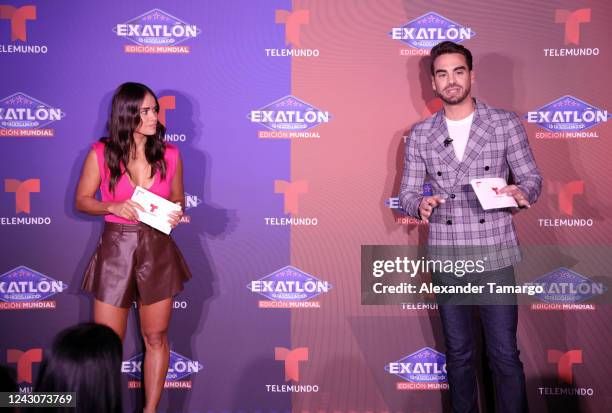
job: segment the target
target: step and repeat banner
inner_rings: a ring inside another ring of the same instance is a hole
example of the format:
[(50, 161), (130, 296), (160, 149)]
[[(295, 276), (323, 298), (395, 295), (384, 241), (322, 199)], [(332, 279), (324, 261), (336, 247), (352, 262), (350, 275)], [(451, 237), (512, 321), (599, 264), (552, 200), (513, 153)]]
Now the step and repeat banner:
[[(551, 288), (534, 303), (521, 306), (518, 336), (532, 411), (597, 412), (612, 411), (609, 368), (612, 364), (610, 306), (593, 302), (598, 279), (608, 276), (583, 263), (590, 252), (607, 250), (612, 244), (612, 187), (609, 175), (612, 131), (609, 125), (612, 6), (606, 1), (494, 1), (425, 2), (392, 0), (164, 1), (0, 1), (0, 149), (0, 253), (0, 362), (16, 371), (20, 391), (29, 392), (57, 331), (92, 317), (92, 298), (79, 289), (85, 267), (98, 242), (103, 219), (79, 213), (74, 206), (75, 187), (90, 145), (104, 135), (112, 93), (124, 81), (148, 84), (160, 98), (160, 121), (167, 126), (166, 140), (180, 148), (185, 169), (186, 214), (173, 235), (195, 276), (175, 299), (170, 331), (171, 358), (161, 412), (443, 412), (449, 405), (443, 339), (436, 304), (360, 305), (360, 261), (361, 245), (419, 245), (427, 242), (427, 226), (401, 213), (397, 197), (402, 172), (405, 139), (412, 125), (442, 108), (431, 89), (428, 55), (432, 46), (446, 39), (462, 43), (474, 53), (475, 96), (490, 105), (516, 112), (521, 118), (545, 183), (538, 203), (513, 217), (524, 250), (542, 251), (538, 282)], [(126, 412), (139, 407), (143, 351), (135, 310), (130, 315), (122, 367)], [(481, 405), (492, 412), (492, 387), (483, 354)]]

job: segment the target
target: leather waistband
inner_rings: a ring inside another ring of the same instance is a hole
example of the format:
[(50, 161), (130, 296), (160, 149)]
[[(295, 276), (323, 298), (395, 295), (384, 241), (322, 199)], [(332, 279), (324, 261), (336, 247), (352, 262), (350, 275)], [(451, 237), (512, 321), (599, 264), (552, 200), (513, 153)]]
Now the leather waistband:
[(105, 222), (104, 229), (109, 231), (118, 232), (132, 232), (147, 231), (151, 231), (155, 229), (148, 225), (142, 223), (132, 224), (125, 224), (110, 222)]

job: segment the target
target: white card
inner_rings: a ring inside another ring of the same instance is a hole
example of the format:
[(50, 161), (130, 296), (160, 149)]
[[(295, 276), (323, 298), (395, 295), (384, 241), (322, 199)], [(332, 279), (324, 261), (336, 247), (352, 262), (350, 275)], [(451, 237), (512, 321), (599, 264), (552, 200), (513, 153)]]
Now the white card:
[(513, 207), (519, 207), (513, 196), (506, 194), (501, 194), (497, 192), (507, 185), (506, 180), (502, 178), (483, 178), (481, 179), (474, 179), (470, 181), (472, 187), (478, 198), (481, 205), (484, 210)]
[(170, 212), (182, 210), (181, 209), (180, 205), (171, 202), (137, 185), (131, 198), (131, 199), (141, 205), (146, 210), (144, 211), (137, 210), (140, 221), (155, 228), (164, 233), (169, 234), (172, 229), (170, 224), (168, 221)]

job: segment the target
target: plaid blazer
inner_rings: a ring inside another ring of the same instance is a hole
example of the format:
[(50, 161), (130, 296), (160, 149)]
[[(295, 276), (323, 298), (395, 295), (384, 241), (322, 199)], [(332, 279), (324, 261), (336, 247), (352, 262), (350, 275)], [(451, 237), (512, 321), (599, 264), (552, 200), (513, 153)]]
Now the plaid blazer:
[(521, 259), (510, 209), (483, 210), (470, 184), (471, 179), (491, 177), (501, 177), (508, 180), (511, 172), (514, 183), (522, 190), (532, 205), (541, 193), (542, 178), (539, 172), (524, 129), (517, 115), (504, 110), (494, 109), (475, 99), (475, 111), (465, 152), (462, 163), (456, 158), (453, 145), (444, 146), (444, 141), (449, 138), (443, 110), (414, 126), (405, 145), (405, 162), (399, 197), (402, 207), (407, 214), (419, 218), (418, 208), (423, 196), (423, 183), (430, 182), (434, 194), (446, 198), (446, 202), (435, 208), (429, 219), (429, 246), (488, 246), (499, 252), (489, 259), (487, 270), (493, 270), (514, 264)]

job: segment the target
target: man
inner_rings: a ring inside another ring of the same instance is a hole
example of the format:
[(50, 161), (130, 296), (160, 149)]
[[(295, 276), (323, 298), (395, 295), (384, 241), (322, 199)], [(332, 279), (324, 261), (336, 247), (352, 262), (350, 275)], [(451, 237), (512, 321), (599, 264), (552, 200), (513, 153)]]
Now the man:
[[(447, 41), (434, 46), (431, 51), (432, 88), (443, 102), (443, 110), (414, 126), (406, 143), (404, 172), (400, 189), (400, 199), (403, 209), (409, 214), (429, 224), (429, 248), (485, 247), (494, 252), (485, 259), (487, 271), (477, 274), (467, 274), (463, 280), (479, 280), (483, 283), (493, 281), (503, 284), (514, 284), (513, 264), (521, 260), (510, 208), (483, 210), (470, 184), (471, 179), (494, 177), (508, 179), (512, 176), (514, 184), (506, 186), (499, 191), (513, 197), (520, 208), (529, 208), (539, 197), (542, 182), (523, 127), (517, 115), (508, 111), (492, 108), (471, 96), (471, 88), (474, 78), (471, 52), (463, 46)], [(527, 410), (525, 379), (516, 340), (518, 311), (514, 300), (512, 305), (468, 305), (441, 304), (439, 308), (445, 338), (448, 376), (453, 412), (478, 412), (475, 360), (475, 343), (472, 312), (478, 307), (484, 331), (487, 351), (493, 374), (496, 398), (496, 412), (522, 412)], [(433, 188), (433, 196), (422, 196), (422, 188), (426, 178)], [(451, 284), (460, 279), (452, 274), (445, 280)], [(448, 274), (433, 273), (431, 278), (439, 280)]]

